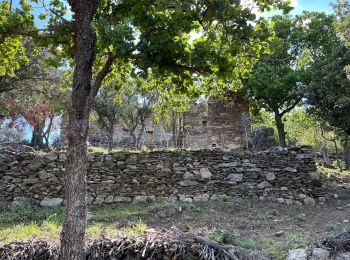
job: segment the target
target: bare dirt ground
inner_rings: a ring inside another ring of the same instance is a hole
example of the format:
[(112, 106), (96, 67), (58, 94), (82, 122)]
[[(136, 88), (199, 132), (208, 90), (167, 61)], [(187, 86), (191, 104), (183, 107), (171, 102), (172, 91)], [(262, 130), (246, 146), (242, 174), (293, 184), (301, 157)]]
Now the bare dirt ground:
[[(328, 200), (325, 205), (318, 205), (314, 207), (280, 204), (269, 202), (255, 202), (248, 200), (231, 200), (227, 201), (184, 204), (163, 204), (148, 206), (129, 207), (127, 215), (122, 213), (118, 217), (118, 228), (129, 226), (138, 221), (142, 221), (148, 228), (159, 229), (168, 229), (173, 227), (199, 235), (208, 237), (220, 242), (235, 244), (246, 248), (266, 251), (275, 259), (284, 259), (288, 250), (302, 247), (337, 233), (350, 230), (350, 199), (341, 198)], [(124, 212), (118, 206), (111, 207), (106, 212), (102, 213), (101, 209), (93, 208), (91, 222), (109, 221), (114, 222), (113, 212)]]

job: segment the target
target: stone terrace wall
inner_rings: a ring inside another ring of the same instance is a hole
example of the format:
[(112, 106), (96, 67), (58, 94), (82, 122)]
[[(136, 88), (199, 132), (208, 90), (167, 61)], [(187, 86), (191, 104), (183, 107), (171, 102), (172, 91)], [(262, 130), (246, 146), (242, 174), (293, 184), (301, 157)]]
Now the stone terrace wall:
[[(251, 197), (262, 200), (270, 200), (289, 204), (296, 203), (315, 204), (317, 198), (322, 196), (320, 185), (320, 177), (316, 172), (315, 163), (310, 148), (302, 148), (284, 149), (280, 148), (273, 150), (260, 152), (255, 154), (227, 152), (216, 150), (165, 152), (136, 153), (90, 154), (88, 173), (88, 203), (96, 204), (117, 202), (170, 201), (205, 201), (209, 199), (219, 199), (226, 196)], [(35, 200), (43, 205), (62, 202), (64, 194), (62, 177), (65, 170), (66, 160), (66, 154), (56, 152), (39, 156), (28, 153), (23, 153), (18, 155), (8, 152), (0, 154), (0, 188), (1, 200), (9, 202), (13, 201), (17, 203), (28, 200)]]

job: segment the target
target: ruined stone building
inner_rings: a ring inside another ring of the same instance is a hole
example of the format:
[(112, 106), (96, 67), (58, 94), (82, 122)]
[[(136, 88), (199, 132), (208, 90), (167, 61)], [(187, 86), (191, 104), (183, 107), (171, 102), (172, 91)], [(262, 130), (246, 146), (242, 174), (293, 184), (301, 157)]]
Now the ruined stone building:
[[(228, 94), (224, 102), (219, 99), (211, 96), (208, 101), (208, 110), (205, 117), (200, 113), (196, 102), (192, 102), (189, 110), (183, 113), (182, 124), (182, 146), (193, 150), (204, 149), (230, 149), (246, 147), (248, 138), (250, 134), (249, 109), (245, 101), (245, 96), (240, 92)], [(172, 133), (168, 131), (161, 125), (155, 123), (151, 117), (147, 122), (145, 131), (141, 143), (151, 148), (164, 148), (173, 146), (172, 141)], [(133, 147), (133, 139), (130, 130), (125, 126), (121, 124), (115, 126), (114, 133), (114, 147), (121, 148)], [(95, 121), (91, 121), (88, 137), (89, 144), (95, 146), (108, 146), (108, 141), (107, 133)], [(67, 120), (63, 120), (61, 139), (66, 144), (66, 135), (64, 129), (67, 124)], [(135, 131), (138, 133), (139, 129)]]
[(201, 116), (195, 103), (193, 103), (188, 111), (184, 113), (184, 143), (186, 147), (196, 150), (199, 149), (213, 149), (217, 148), (226, 149), (232, 149), (246, 147), (250, 133), (249, 110), (247, 103), (245, 101), (244, 93), (236, 92), (227, 95), (226, 100), (222, 101), (218, 98), (214, 97), (210, 97), (208, 101), (208, 107), (207, 116)]

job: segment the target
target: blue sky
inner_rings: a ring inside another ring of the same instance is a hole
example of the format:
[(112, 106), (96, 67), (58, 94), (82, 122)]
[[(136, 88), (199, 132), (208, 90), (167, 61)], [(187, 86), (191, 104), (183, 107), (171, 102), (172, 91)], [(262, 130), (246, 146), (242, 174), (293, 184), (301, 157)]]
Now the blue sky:
[[(329, 5), (331, 1), (327, 0), (294, 0), (293, 3), (294, 7), (295, 5), (295, 10), (293, 10), (293, 14), (299, 14), (303, 11), (305, 10), (310, 11), (325, 12), (329, 14), (333, 12), (332, 7)], [(333, 0), (332, 2), (334, 3), (335, 1)]]
[[(334, 13), (333, 12), (333, 10), (329, 3), (333, 3), (337, 0), (291, 0), (293, 8), (295, 9), (291, 12), (291, 15), (298, 15), (302, 14), (303, 11), (307, 11), (324, 12), (328, 14)], [(263, 13), (262, 16), (267, 17), (273, 16), (273, 15), (277, 14), (281, 14), (281, 12), (279, 11), (271, 11), (273, 12)], [(251, 0), (247, 0), (245, 1), (249, 1)]]

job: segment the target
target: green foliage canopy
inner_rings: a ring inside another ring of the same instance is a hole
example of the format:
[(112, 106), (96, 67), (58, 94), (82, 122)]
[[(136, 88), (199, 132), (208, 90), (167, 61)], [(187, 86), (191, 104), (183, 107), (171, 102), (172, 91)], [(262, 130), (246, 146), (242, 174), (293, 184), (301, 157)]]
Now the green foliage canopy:
[(263, 108), (269, 111), (283, 115), (287, 113), (299, 103), (302, 97), (301, 88), (305, 83), (306, 78), (304, 69), (301, 65), (299, 61), (304, 51), (303, 40), (304, 33), (302, 28), (297, 21), (287, 16), (275, 16), (272, 19), (276, 36), (270, 44), (272, 53), (263, 56), (261, 60), (256, 65), (253, 73), (246, 83), (247, 88), (251, 98), (255, 105), (257, 110)]
[(349, 117), (350, 111), (350, 81), (347, 77), (346, 73), (345, 66), (350, 63), (350, 50), (345, 45), (341, 38), (338, 37), (337, 33), (334, 29), (335, 20), (335, 16), (327, 16), (323, 14), (309, 13), (308, 35), (309, 39), (316, 39), (308, 41), (311, 57), (311, 61), (309, 69), (311, 82), (305, 89), (306, 96), (310, 111), (331, 124), (329, 125), (342, 129), (350, 136), (350, 121)]
[(20, 8), (13, 10), (9, 1), (4, 1), (0, 3), (0, 76), (14, 76), (16, 69), (19, 69), (21, 65), (25, 64), (28, 60), (26, 54), (25, 47), (22, 45), (23, 37), (27, 35), (34, 27), (33, 16), (29, 13), (32, 8), (25, 0), (21, 0), (20, 3)]

